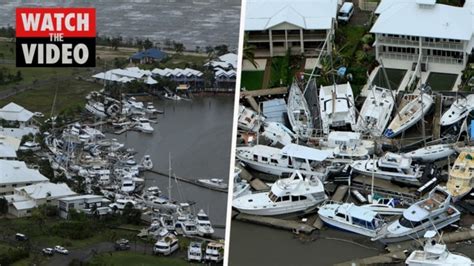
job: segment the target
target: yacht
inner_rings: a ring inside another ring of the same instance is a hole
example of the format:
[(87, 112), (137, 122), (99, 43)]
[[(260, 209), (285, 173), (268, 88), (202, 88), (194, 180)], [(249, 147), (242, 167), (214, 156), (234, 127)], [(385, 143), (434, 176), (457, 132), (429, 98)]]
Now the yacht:
[(472, 94), (465, 97), (461, 97), (457, 98), (447, 111), (443, 114), (440, 120), (441, 127), (442, 126), (448, 126), (454, 124), (459, 121), (467, 117), (470, 111), (474, 110), (474, 94), (473, 96)]
[(397, 113), (385, 132), (384, 135), (389, 138), (395, 137), (414, 125), (423, 118), (425, 114), (427, 114), (434, 102), (432, 97), (426, 93), (422, 93), (408, 103)]
[(198, 182), (205, 186), (213, 188), (223, 189), (227, 189), (228, 187), (228, 186), (224, 181), (223, 179), (216, 178), (213, 178), (209, 179), (198, 179)]
[(182, 97), (181, 97), (176, 94), (172, 93), (167, 93), (167, 91), (164, 95), (164, 98), (171, 100), (177, 101), (182, 100)]
[(190, 261), (201, 262), (203, 258), (202, 249), (202, 243), (200, 242), (191, 242), (188, 248), (187, 256), (187, 260)]
[(356, 123), (356, 115), (354, 103), (355, 103), (351, 86), (348, 82), (347, 84), (336, 84), (329, 86), (321, 86), (319, 93), (319, 103), (322, 125), (322, 129), (325, 134), (329, 133), (331, 129), (349, 128), (354, 131)]
[(209, 244), (208, 242), (205, 252), (205, 256), (204, 258), (206, 261), (218, 263), (222, 261), (223, 261), (224, 255), (224, 243), (222, 242), (210, 242)]
[(179, 245), (178, 240), (174, 235), (171, 234), (158, 240), (155, 244), (153, 248), (153, 252), (156, 256), (158, 254), (167, 256), (179, 249)]
[(90, 100), (86, 103), (85, 108), (86, 110), (95, 116), (99, 117), (100, 118), (106, 118), (107, 116), (103, 103), (94, 101), (92, 100)]
[(360, 114), (355, 127), (355, 131), (368, 134), (374, 137), (380, 137), (383, 133), (390, 119), (390, 117), (394, 107), (394, 97), (391, 90), (375, 86), (369, 89), (367, 97), (360, 111)]
[(254, 111), (242, 105), (239, 105), (238, 127), (242, 130), (255, 132), (259, 131), (261, 125), (263, 125), (264, 117), (260, 115), (259, 115)]
[(404, 157), (412, 158), (414, 160), (424, 162), (430, 162), (442, 159), (445, 159), (454, 153), (455, 153), (455, 149), (454, 149), (452, 144), (436, 144), (438, 145), (433, 145), (424, 147), (413, 151), (409, 152), (403, 154)]
[(314, 128), (312, 115), (311, 115), (308, 104), (303, 94), (296, 81), (294, 81), (290, 89), (288, 98), (287, 109), (288, 118), (293, 130), (301, 139), (305, 140), (311, 136), (313, 128)]
[(19, 150), (22, 151), (37, 151), (41, 149), (41, 145), (38, 143), (30, 141), (26, 141), (24, 144), (19, 147)]
[(319, 216), (323, 222), (333, 227), (370, 237), (375, 237), (377, 231), (384, 224), (384, 220), (375, 212), (369, 209), (359, 206), (354, 205), (354, 203), (336, 203), (329, 201), (328, 203), (324, 204), (319, 208), (318, 213)]
[(374, 153), (375, 147), (374, 140), (364, 139), (361, 133), (354, 132), (348, 131), (331, 131), (327, 136), (320, 138), (316, 140), (322, 149), (332, 149), (343, 146), (353, 147), (357, 147), (361, 146), (365, 148), (369, 154)]
[(134, 192), (136, 187), (135, 184), (134, 180), (131, 178), (124, 178), (123, 182), (122, 180), (121, 191), (126, 193), (130, 193)]
[(424, 238), (426, 239), (424, 245), (423, 250), (416, 250), (411, 253), (407, 258), (405, 262), (407, 266), (473, 266), (473, 261), (469, 258), (461, 254), (456, 254), (449, 252), (446, 245), (440, 242), (435, 239), (436, 231), (430, 231), (425, 232)]
[(196, 218), (197, 225), (198, 235), (203, 236), (209, 236), (215, 233), (208, 216), (202, 209), (197, 213)]
[(466, 195), (471, 191), (474, 186), (474, 152), (462, 151), (459, 155), (454, 164), (449, 174), (449, 178), (447, 184), (447, 189), (452, 196), (453, 201), (457, 201)]
[(377, 233), (377, 235), (371, 240), (378, 240), (384, 243), (393, 243), (416, 238), (424, 233), (428, 230), (435, 228), (439, 230), (459, 220), (460, 218), (460, 212), (454, 207), (450, 205), (451, 195), (445, 190), (438, 186), (429, 193), (428, 197), (415, 203), (405, 210), (400, 218), (384, 225)]
[(361, 205), (361, 207), (371, 210), (382, 216), (402, 215), (406, 208), (404, 208), (397, 203), (400, 202), (393, 198), (379, 198), (377, 199), (372, 199), (372, 203)]
[(417, 183), (422, 174), (421, 166), (412, 164), (412, 159), (410, 158), (404, 157), (398, 154), (387, 152), (384, 156), (378, 159), (371, 159), (354, 161), (351, 166), (354, 171), (367, 176), (373, 176), (377, 178), (396, 181), (412, 183)]
[(148, 170), (154, 169), (153, 168), (153, 163), (151, 159), (150, 155), (145, 155), (142, 160), (140, 164), (143, 168), (143, 169)]
[(269, 140), (270, 140), (270, 144), (271, 146), (280, 145), (287, 145), (296, 142), (296, 135), (289, 129), (282, 124), (277, 122), (264, 122), (264, 130), (262, 134), (261, 135)]
[(151, 123), (145, 122), (138, 122), (138, 123), (135, 128), (140, 131), (144, 133), (152, 133), (154, 132), (154, 128), (149, 124)]
[(317, 178), (313, 177), (304, 179), (299, 171), (294, 171), (291, 177), (276, 181), (271, 187), (271, 191), (267, 192), (260, 192), (242, 196), (234, 199), (232, 205), (240, 212), (254, 215), (267, 216), (280, 215), (292, 213), (306, 212), (314, 209), (320, 203), (327, 199), (322, 182)]
[(332, 155), (332, 151), (327, 151), (315, 149), (295, 144), (290, 144), (281, 149), (262, 145), (258, 145), (250, 147), (238, 147), (236, 150), (236, 156), (241, 162), (258, 171), (277, 176), (290, 175), (296, 170), (300, 171), (305, 176), (316, 176), (323, 180), (327, 175), (329, 171), (327, 163), (325, 160)]
[(234, 180), (233, 189), (233, 199), (237, 198), (241, 196), (246, 195), (251, 193), (250, 188), (250, 186), (246, 180), (245, 180), (240, 177), (241, 169), (240, 169), (237, 167), (235, 167), (234, 177), (233, 182)]

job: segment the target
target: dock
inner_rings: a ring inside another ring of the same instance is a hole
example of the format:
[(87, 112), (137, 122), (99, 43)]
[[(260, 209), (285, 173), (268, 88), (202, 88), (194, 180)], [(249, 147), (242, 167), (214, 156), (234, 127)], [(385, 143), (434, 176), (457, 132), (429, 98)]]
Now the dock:
[[(208, 186), (197, 181), (189, 178), (180, 177), (175, 175), (173, 175), (173, 178), (182, 182), (183, 182), (197, 186), (211, 190), (224, 193), (228, 193), (228, 188), (224, 188), (226, 189), (216, 187)], [(147, 170), (147, 171), (160, 176), (168, 177), (169, 174), (161, 171), (155, 170)]]
[(331, 200), (337, 202), (342, 202), (344, 198), (345, 195), (347, 195), (349, 187), (346, 185), (339, 185), (337, 189), (333, 196), (332, 196)]
[(241, 167), (238, 168), (241, 169), (240, 176), (243, 179), (247, 181), (254, 190), (258, 192), (263, 191), (269, 191), (270, 189), (270, 187), (265, 183), (261, 180), (252, 176), (245, 168)]
[(295, 220), (286, 220), (272, 217), (258, 216), (240, 213), (241, 214), (236, 215), (234, 219), (245, 222), (248, 222), (262, 225), (269, 226), (280, 229), (292, 231), (292, 232), (303, 233), (309, 234), (315, 230), (315, 228), (305, 223), (300, 222)]
[(265, 96), (276, 95), (287, 94), (288, 92), (288, 88), (286, 87), (276, 87), (278, 88), (265, 89), (246, 91), (241, 91), (240, 96), (242, 98), (249, 96), (254, 97)]

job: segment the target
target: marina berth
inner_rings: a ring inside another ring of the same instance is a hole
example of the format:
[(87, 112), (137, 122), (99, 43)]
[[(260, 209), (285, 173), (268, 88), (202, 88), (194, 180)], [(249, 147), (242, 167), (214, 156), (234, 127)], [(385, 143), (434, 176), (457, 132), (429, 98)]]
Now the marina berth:
[(313, 128), (313, 118), (311, 114), (309, 109), (308, 104), (296, 80), (291, 85), (288, 98), (287, 109), (288, 118), (292, 128), (296, 135), (303, 140), (307, 140), (312, 134)]
[(267, 192), (260, 192), (242, 196), (233, 200), (232, 206), (240, 212), (248, 214), (264, 216), (271, 216), (305, 212), (312, 210), (320, 203), (327, 199), (322, 182), (317, 178), (304, 178), (299, 171), (294, 171), (291, 177), (277, 180), (271, 187), (271, 191)]
[(404, 157), (411, 158), (416, 161), (426, 162), (430, 162), (434, 161), (448, 158), (450, 156), (455, 153), (455, 149), (454, 149), (452, 144), (436, 144), (438, 145), (433, 145), (424, 147), (413, 151), (409, 152), (403, 154)]
[(351, 85), (348, 83), (344, 84), (336, 84), (329, 86), (321, 86), (319, 93), (319, 103), (322, 127), (323, 133), (328, 134), (332, 129), (337, 130), (345, 130), (347, 129), (354, 130), (356, 125), (356, 118), (355, 103)]
[(462, 198), (470, 192), (474, 186), (474, 152), (463, 151), (459, 155), (449, 173), (449, 178), (447, 184), (447, 190), (451, 195), (454, 201), (460, 200)]
[(357, 123), (354, 129), (357, 132), (368, 134), (374, 137), (380, 137), (383, 133), (389, 122), (394, 106), (394, 100), (395, 98), (391, 90), (376, 86), (372, 86), (369, 90), (365, 101), (360, 111)]

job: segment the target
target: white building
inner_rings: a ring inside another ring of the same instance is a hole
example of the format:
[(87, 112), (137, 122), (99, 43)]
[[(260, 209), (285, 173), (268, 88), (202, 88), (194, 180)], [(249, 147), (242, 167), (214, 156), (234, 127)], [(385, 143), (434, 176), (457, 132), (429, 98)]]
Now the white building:
[(127, 83), (135, 80), (141, 82), (143, 82), (148, 85), (153, 85), (158, 82), (151, 77), (152, 74), (150, 70), (143, 70), (137, 67), (130, 67), (125, 69), (114, 69), (103, 72), (98, 73), (92, 76), (94, 78), (97, 80), (101, 80), (106, 82)]
[(93, 214), (94, 210), (100, 215), (104, 215), (112, 211), (109, 206), (110, 201), (102, 196), (96, 195), (78, 195), (76, 196), (67, 197), (59, 199), (59, 214), (61, 218), (67, 219), (70, 211), (72, 209), (83, 212), (87, 214)]
[(8, 195), (4, 197), (9, 203), (9, 214), (10, 214), (16, 217), (21, 217), (30, 216), (33, 208), (45, 204), (54, 206), (58, 206), (58, 199), (64, 197), (76, 195), (76, 193), (69, 188), (66, 184), (56, 184), (48, 182), (44, 182), (18, 188), (15, 188), (13, 195)]
[[(336, 18), (337, 14), (338, 4), (338, 0), (248, 0), (246, 10), (245, 31), (248, 36), (248, 44), (256, 47), (255, 52), (255, 57), (269, 57), (285, 55), (289, 48), (293, 54), (303, 54), (306, 56), (317, 56), (321, 50), (325, 41), (329, 38), (334, 35), (334, 29), (337, 22)], [(326, 49), (332, 49), (329, 41)]]
[(34, 124), (33, 118), (34, 114), (21, 106), (14, 103), (10, 103), (0, 109), (0, 135), (11, 136), (20, 139), (25, 135), (38, 133), (38, 128)]
[(0, 135), (0, 159), (13, 160), (17, 158), (17, 152), (20, 146), (21, 140), (17, 138), (9, 136)]
[(25, 163), (21, 161), (5, 160), (0, 160), (0, 195), (6, 195), (13, 194), (15, 188), (27, 186), (38, 183), (45, 182), (50, 181), (37, 170), (28, 168)]
[(441, 4), (436, 4), (436, 0), (383, 0), (374, 12), (379, 15), (370, 32), (375, 34), (375, 41), (376, 59), (383, 62), (385, 68), (405, 69), (407, 72), (399, 88), (403, 89), (414, 81), (417, 74), (422, 70), (422, 82), (425, 83), (430, 73), (458, 74), (456, 85), (460, 83), (460, 73), (465, 67), (473, 47), (473, 14), (470, 7), (457, 7)]

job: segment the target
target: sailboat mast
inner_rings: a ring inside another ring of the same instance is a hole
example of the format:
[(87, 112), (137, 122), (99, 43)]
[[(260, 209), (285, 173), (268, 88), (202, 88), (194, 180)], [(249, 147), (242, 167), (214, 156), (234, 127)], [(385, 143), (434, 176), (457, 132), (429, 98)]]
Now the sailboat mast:
[(168, 186), (168, 198), (171, 202), (171, 174), (172, 170), (171, 165), (171, 156), (169, 152), (169, 171)]

